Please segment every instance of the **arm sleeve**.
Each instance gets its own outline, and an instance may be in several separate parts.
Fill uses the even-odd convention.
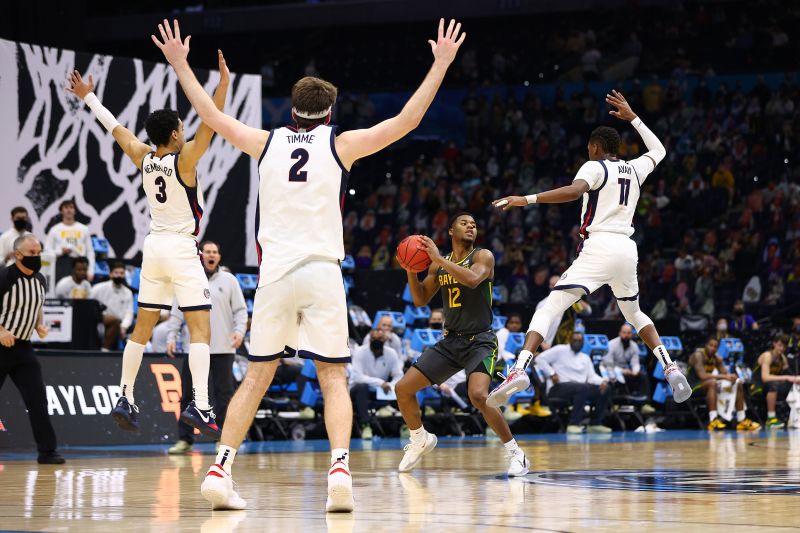
[[[595,385],[599,385],[603,382],[603,378],[596,373],[591,359],[589,356],[584,354],[584,369],[587,383]]]
[[[629,162],[634,168],[641,183],[645,179],[665,157],[666,153],[666,149],[656,135],[637,117],[631,123],[641,137],[648,150],[645,154]]]
[[[126,311],[124,317],[122,318],[120,326],[127,330],[133,322],[133,296],[131,291],[127,289],[125,300]]]
[[[587,182],[591,190],[594,190],[600,187],[603,181],[605,175],[605,171],[603,167],[603,164],[598,161],[588,161],[581,166],[572,182],[579,179]]]
[[[545,377],[550,377],[556,373],[551,364],[553,362],[559,357],[558,349],[555,347],[544,351],[535,358],[535,366],[542,371]]]
[[[246,332],[248,315],[247,314],[247,308],[243,293],[239,284],[235,277],[231,276],[231,297],[230,302],[233,315],[234,327],[234,331],[244,335]]]
[[[183,314],[178,307],[177,301],[175,301],[170,312],[170,316],[167,320],[167,342],[175,342],[176,344],[181,332],[184,320]]]

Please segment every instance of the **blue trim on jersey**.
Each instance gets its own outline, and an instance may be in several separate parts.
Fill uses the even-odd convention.
[[[600,187],[596,190],[598,192],[603,189],[608,179],[608,170],[605,164],[602,160],[597,161],[600,163],[604,170],[604,177],[603,182]]]
[[[145,303],[140,301],[137,305],[141,308],[171,310],[171,305]]]
[[[555,290],[564,290],[576,288],[579,288],[585,291],[587,295],[591,294],[591,293],[588,288],[582,285],[578,284],[567,284],[563,285],[557,285],[552,289]]]
[[[200,222],[202,218],[203,210],[202,206],[199,205],[197,191],[198,189],[199,179],[196,175],[196,184],[194,187],[190,187],[181,179],[179,168],[179,159],[180,153],[175,153],[174,166],[177,179],[180,185],[182,185],[187,195],[187,200],[195,222],[195,228],[192,235],[196,236],[199,234]]]
[[[336,150],[335,145],[336,130],[338,129],[338,126],[332,125],[334,126],[330,126],[331,131],[330,136],[330,146],[332,154],[337,163],[345,174],[349,174],[349,171],[345,167],[341,161]]]
[[[639,293],[637,292],[634,296],[628,297],[614,297],[619,301],[634,301],[639,298]]]
[[[633,165],[630,165],[633,170],[637,180],[637,183],[640,189],[641,189],[641,182],[639,178],[638,173]]]
[[[305,350],[299,350],[297,353],[300,358],[306,359],[310,359],[323,362],[330,363],[340,363],[345,364],[351,362],[351,357],[333,358],[324,356]]]
[[[187,312],[203,310],[209,310],[213,307],[212,306],[211,304],[205,304],[201,305],[180,307],[179,306],[179,310],[183,312]]]
[[[285,353],[283,351],[275,354],[262,356],[250,354],[247,357],[249,361],[256,362],[267,362],[276,360],[285,357]]]
[[[285,351],[290,357],[294,357],[297,353],[297,350],[287,345],[286,347],[285,345]]]
[[[273,134],[275,130],[271,130],[269,134],[268,139],[263,150],[261,155],[258,160],[259,167],[261,163],[267,152],[269,146],[273,137]]]

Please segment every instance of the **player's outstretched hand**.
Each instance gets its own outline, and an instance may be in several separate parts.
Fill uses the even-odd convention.
[[[630,121],[634,120],[637,116],[632,110],[630,106],[622,94],[616,90],[612,90],[611,94],[606,94],[606,102],[617,109],[609,111],[609,114],[623,120]]]
[[[459,48],[466,38],[466,32],[460,33],[461,27],[461,22],[457,23],[455,19],[451,19],[446,32],[444,26],[446,19],[442,18],[439,23],[437,41],[429,40],[436,63],[441,62],[447,65],[451,64],[454,59]]]
[[[174,30],[169,24],[168,20],[164,19],[162,23],[158,26],[162,39],[160,41],[155,35],[151,35],[151,38],[154,43],[162,52],[166,60],[173,66],[177,63],[186,60],[190,49],[189,46],[191,36],[187,36],[185,40],[181,40],[180,30],[178,21],[174,19]]]
[[[230,72],[227,66],[226,61],[221,50],[218,49],[218,66],[220,74],[220,80],[219,85],[223,85],[227,86],[230,82]]]
[[[493,207],[502,208],[505,212],[513,207],[523,207],[528,205],[526,198],[522,196],[508,196],[493,201],[492,203]]]
[[[88,93],[93,92],[94,87],[93,76],[89,74],[88,82],[85,82],[78,70],[74,70],[67,79],[68,85],[65,89],[69,93],[73,94],[83,100]]]

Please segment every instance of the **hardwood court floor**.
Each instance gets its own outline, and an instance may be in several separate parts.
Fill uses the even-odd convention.
[[[389,439],[363,444],[355,440],[351,463],[355,478],[356,512],[352,515],[324,515],[325,477],[329,457],[324,442],[251,444],[250,449],[260,453],[239,453],[233,470],[239,491],[250,505],[245,512],[211,512],[199,493],[199,484],[213,456],[197,454],[178,458],[167,457],[163,446],[66,449],[67,466],[38,466],[25,455],[0,453],[0,528],[30,531],[131,532],[223,532],[272,531],[290,533],[325,531],[333,533],[370,532],[633,531],[786,531],[800,526],[800,433],[714,434],[678,431],[649,435],[631,433],[608,436],[526,436],[519,438],[532,463],[532,472],[525,479],[507,480],[502,445],[494,438],[441,439],[439,446],[412,475],[398,475],[395,470],[402,453],[399,440]]]

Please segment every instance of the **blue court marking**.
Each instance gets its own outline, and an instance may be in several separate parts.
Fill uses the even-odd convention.
[[[610,434],[535,434],[515,435],[516,440],[523,445],[587,443],[605,443],[609,444],[653,442],[697,441],[709,440],[710,434],[705,430],[670,430],[658,433],[615,432]],[[59,450],[68,459],[92,459],[112,457],[133,457],[164,456],[172,443],[166,444],[144,444],[89,446],[64,446]],[[329,444],[326,439],[298,441],[265,441],[244,443],[239,453],[320,453],[329,451]],[[502,444],[497,437],[467,436],[462,438],[458,437],[440,437],[438,447],[443,448],[469,448],[498,447]],[[376,438],[371,441],[351,439],[351,451],[401,450],[408,441],[397,438]],[[790,434],[785,431],[778,431],[751,433],[737,433],[731,432],[714,433],[714,438],[731,439],[746,438],[751,442],[771,438],[785,438]],[[34,461],[37,455],[32,451],[15,450],[13,451],[0,451],[0,462],[25,461]],[[215,448],[213,443],[199,443],[194,445],[194,453],[214,454]]]

